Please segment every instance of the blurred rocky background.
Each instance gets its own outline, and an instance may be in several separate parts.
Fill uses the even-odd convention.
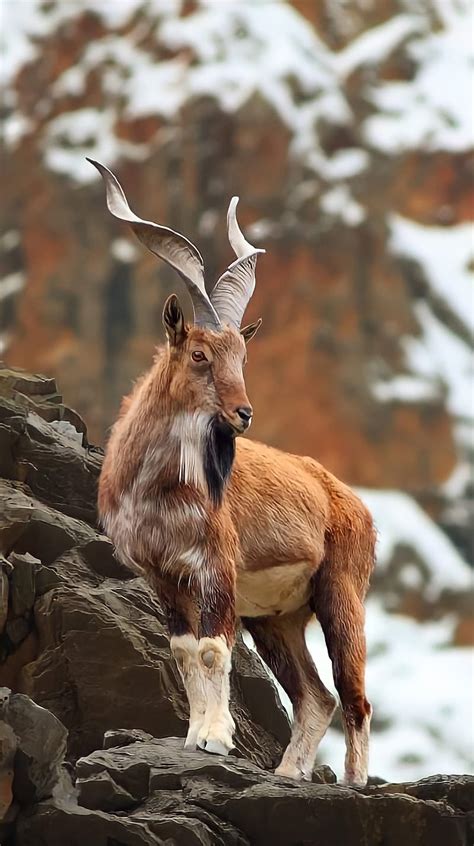
[[[252,436],[293,451],[311,454],[359,490],[373,511],[379,530],[379,566],[368,605],[369,695],[375,707],[372,771],[393,779],[415,778],[437,771],[465,771],[472,766],[472,533],[472,330],[473,326],[472,149],[472,14],[468,0],[302,0],[292,2],[148,0],[4,0],[1,21],[3,102],[0,352],[6,363],[46,374],[44,381],[4,372],[16,404],[40,407],[39,449],[28,443],[29,424],[16,412],[9,429],[27,451],[14,471],[7,451],[2,475],[23,485],[47,506],[93,526],[94,489],[80,457],[69,452],[60,472],[51,471],[44,451],[53,434],[82,449],[86,419],[91,442],[103,443],[124,392],[149,362],[162,337],[161,310],[164,297],[174,289],[187,299],[178,277],[139,247],[105,209],[103,187],[85,156],[100,159],[115,171],[139,215],[178,228],[201,248],[211,285],[233,257],[224,231],[228,197],[239,194],[242,228],[268,253],[259,260],[257,287],[247,320],[263,315],[264,325],[250,347],[246,379],[256,415]],[[5,684],[22,691],[15,674],[36,656],[33,645],[43,624],[33,613],[31,571],[61,558],[64,527],[55,520],[40,550],[35,528],[19,548],[7,542],[8,565],[2,571],[7,629],[3,655],[13,667]],[[322,759],[341,772],[343,735],[335,727],[322,745]],[[308,637],[328,684],[328,661],[315,628]],[[19,578],[29,599],[13,600]],[[95,547],[91,536],[88,556],[102,560]],[[95,475],[98,454],[87,450]],[[80,615],[80,591],[70,613]],[[52,378],[57,377],[66,407]]]

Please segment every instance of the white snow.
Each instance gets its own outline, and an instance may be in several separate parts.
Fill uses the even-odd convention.
[[[83,6],[86,5],[100,15],[106,25],[111,28],[120,28],[131,19],[133,15],[140,11],[144,5],[143,0],[85,0],[79,0]],[[150,5],[152,10],[155,14],[166,15],[179,13],[182,5],[182,0],[156,0]]]
[[[6,350],[10,342],[10,333],[6,332],[0,332],[0,355],[4,355],[3,354]]]
[[[19,141],[33,128],[33,122],[20,113],[14,113],[4,119],[2,123],[2,138],[7,148],[12,148],[18,145]]]
[[[21,290],[25,284],[25,275],[20,271],[8,275],[0,279],[0,301],[6,299]]]
[[[372,512],[379,535],[377,551],[377,568],[379,572],[387,569],[397,545],[399,544],[412,549],[423,565],[424,594],[426,599],[435,600],[443,590],[464,590],[472,587],[472,572],[448,538],[424,512],[410,496],[397,491],[380,491],[361,489],[359,493]],[[408,562],[400,573],[401,578],[405,578],[405,571],[411,572],[414,565]]]
[[[372,392],[381,401],[419,402],[446,396],[446,405],[456,421],[456,436],[462,452],[473,443],[474,403],[473,389],[474,359],[472,345],[435,314],[429,300],[419,300],[414,303],[413,309],[421,330],[420,336],[401,338],[408,373],[385,380],[378,380],[372,384]],[[446,227],[428,227],[393,214],[390,219],[390,249],[393,254],[410,258],[419,264],[429,288],[438,301],[442,301],[468,332],[474,330],[474,280],[471,268],[474,256],[474,227],[467,223]]]
[[[414,310],[422,330],[422,338],[403,338],[408,364],[414,372],[427,378],[442,379],[447,389],[447,406],[455,418],[471,422],[474,418],[474,401],[472,389],[474,372],[474,360],[472,351],[468,345],[446,327],[432,312],[426,302],[421,301],[414,304]]]
[[[358,493],[373,515],[378,534],[377,557],[377,571],[387,570],[397,545],[412,548],[423,562],[427,576],[424,594],[428,600],[436,599],[444,589],[467,590],[472,584],[472,572],[448,538],[409,495],[395,490],[374,490],[358,488]]]
[[[123,263],[131,263],[136,260],[138,253],[134,244],[129,240],[125,238],[116,238],[111,244],[111,253],[115,259]]]
[[[319,203],[321,210],[327,215],[342,219],[348,226],[358,226],[365,218],[365,211],[361,205],[355,200],[352,197],[348,186],[344,184],[339,184],[328,191],[321,196]]]
[[[186,100],[186,76],[182,61],[178,59],[174,59],[154,65],[152,59],[148,64],[144,62],[134,68],[134,73],[129,82],[125,84],[125,90],[128,94],[129,102],[126,114],[131,117],[136,117],[158,113],[167,118],[173,117]]]
[[[468,462],[460,462],[453,471],[453,472],[449,478],[442,486],[442,490],[448,499],[455,500],[465,495],[465,492],[468,485],[473,479],[472,467],[470,466]]]
[[[80,96],[84,89],[86,75],[101,64],[103,89],[116,120],[122,113],[129,117],[156,114],[172,119],[188,99],[201,95],[215,97],[225,111],[235,111],[257,93],[274,109],[293,135],[292,153],[327,182],[342,180],[364,168],[368,154],[357,148],[327,156],[319,145],[318,129],[321,121],[341,125],[353,122],[352,113],[340,83],[355,68],[365,64],[377,65],[409,38],[408,51],[419,65],[413,82],[378,82],[366,91],[377,112],[365,120],[365,134],[371,144],[389,153],[419,145],[435,149],[465,149],[472,143],[470,11],[467,0],[450,1],[438,10],[446,28],[430,33],[430,18],[418,10],[394,17],[354,39],[345,49],[334,54],[317,36],[308,21],[286,2],[272,3],[270,27],[267,1],[202,0],[195,11],[180,18],[181,0],[73,0],[45,5],[39,0],[9,1],[3,7],[4,60],[1,64],[4,82],[10,82],[23,64],[38,55],[42,46],[32,39],[48,35],[86,9],[100,15],[113,33],[88,45],[76,65],[66,69],[46,96]],[[157,45],[176,52],[176,57],[158,62],[141,44],[145,29],[151,31]],[[9,130],[10,141],[15,144],[28,128],[33,115],[15,115]],[[121,145],[109,145],[109,164],[126,151]],[[136,16],[136,25],[124,34],[119,29]],[[53,154],[56,170],[64,158]],[[105,132],[110,131],[104,114]],[[137,15],[145,8],[147,17]]]
[[[366,64],[377,65],[389,56],[404,40],[426,28],[426,23],[424,19],[416,14],[400,14],[365,32],[350,42],[347,47],[337,53],[334,58],[334,63],[339,76],[344,78],[351,74],[355,69]]]
[[[0,250],[8,252],[16,247],[20,244],[20,234],[18,230],[10,229],[3,233],[0,237]]]
[[[115,115],[112,109],[99,112],[93,109],[86,108],[62,114],[50,122],[43,143],[46,163],[51,170],[68,175],[81,183],[95,182],[97,171],[86,160],[86,156],[105,162],[115,161],[122,153],[131,158],[140,159],[146,157],[147,151],[144,146],[135,145],[119,139],[114,132]]]
[[[308,22],[286,3],[275,3],[272,7],[271,28],[268,24],[268,4],[256,1],[252,3],[204,2],[197,12],[184,18],[169,19],[161,25],[160,36],[172,50],[193,50],[200,61],[195,65],[188,66],[182,82],[188,98],[197,95],[207,95],[217,98],[225,111],[235,111],[256,93],[260,94],[275,110],[294,135],[293,153],[306,159],[308,165],[322,172],[328,160],[319,147],[317,124],[321,118],[346,124],[351,118],[350,108],[338,87],[338,82],[331,64],[331,53],[317,37]],[[296,86],[304,96],[303,102],[295,90]]]
[[[346,148],[335,153],[326,163],[324,169],[324,175],[326,179],[333,181],[347,179],[357,175],[366,170],[370,164],[370,160],[367,152],[359,148]]]
[[[389,380],[380,380],[373,383],[371,387],[373,395],[381,402],[388,402],[397,401],[403,403],[430,401],[440,399],[441,391],[441,383],[432,378],[427,379],[413,375],[398,375]]]
[[[153,114],[172,119],[187,101],[199,95],[217,98],[223,110],[231,112],[240,108],[256,93],[274,109],[293,135],[291,154],[301,159],[327,182],[349,177],[367,167],[367,155],[360,149],[341,151],[328,158],[319,145],[318,128],[320,122],[347,124],[352,120],[351,111],[340,87],[331,52],[316,35],[308,22],[285,2],[273,3],[271,13],[272,26],[268,27],[268,4],[259,0],[240,2],[203,0],[197,10],[183,18],[179,17],[180,3],[149,0],[145,6],[157,45],[177,52],[175,57],[160,62],[139,43],[143,33],[143,20],[125,34],[111,34],[88,45],[76,65],[65,70],[48,93],[53,97],[80,96],[84,90],[87,74],[100,65],[103,91],[108,103],[106,113],[98,113],[97,135],[105,137],[100,147],[108,153],[106,160],[111,166],[119,155],[127,155],[127,148],[110,138],[118,117],[132,118]],[[31,59],[40,50],[29,41],[30,34],[43,35],[78,12],[76,2],[61,4],[61,12],[47,15],[41,12],[38,0],[25,0],[25,7],[32,10],[31,21],[25,16],[8,15],[10,40],[23,46],[16,65],[21,66],[23,53]],[[99,13],[110,26],[119,27],[141,7],[138,0],[110,3],[105,0],[85,0],[83,7]],[[49,129],[45,143],[45,155],[49,166],[81,181],[88,179],[84,165],[72,165],[71,156],[53,145],[53,150],[48,150]]]
[[[474,276],[471,269],[474,262],[474,225],[467,223],[444,227],[432,226],[428,227],[397,215],[392,215],[389,222],[391,231],[390,246],[392,252],[415,260],[421,265],[426,279],[435,293],[441,297],[462,322],[466,324],[474,331]]]
[[[85,86],[84,62],[82,62],[81,66],[74,65],[63,72],[53,87],[53,94],[60,97],[69,95],[72,96],[78,96],[83,93]]]
[[[443,16],[445,29],[414,39],[407,49],[418,67],[414,80],[399,82],[381,82],[370,94],[376,112],[365,121],[365,137],[372,146],[389,154],[396,154],[408,149],[448,150],[458,152],[469,150],[473,145],[472,92],[474,43],[472,36],[474,20],[470,0],[460,0],[456,3],[446,0],[446,10]],[[438,9],[442,8],[443,0],[438,0]]]

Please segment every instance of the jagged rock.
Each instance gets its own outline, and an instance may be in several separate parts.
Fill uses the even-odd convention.
[[[105,749],[124,746],[138,742],[145,742],[152,739],[152,735],[141,730],[133,729],[119,729],[104,732],[103,747]]]
[[[181,738],[144,738],[139,742],[94,752],[76,763],[79,805],[50,800],[41,803],[29,814],[22,814],[17,829],[17,846],[46,843],[50,846],[75,846],[78,842],[104,846],[111,843],[151,845],[166,842],[187,846],[268,846],[295,846],[320,843],[326,846],[381,846],[456,846],[467,846],[469,832],[466,811],[467,788],[473,788],[474,778],[443,776],[408,785],[382,785],[362,791],[325,783],[325,772],[316,773],[319,783],[302,785],[263,771],[248,761],[183,750]],[[112,807],[121,815],[110,814]]]
[[[97,809],[112,812],[122,810],[126,810],[136,805],[136,799],[125,789],[117,784],[106,770],[97,774],[84,778],[78,778],[76,782],[76,787],[79,793],[79,804],[83,807],[94,810]]]
[[[5,628],[7,636],[13,646],[18,646],[27,636],[30,630],[28,621],[24,618],[19,618],[8,620]]]
[[[0,688],[0,837],[2,834],[1,821],[5,821],[8,813],[12,805],[13,797],[14,760],[17,747],[17,739],[15,733],[12,728],[3,718],[3,714],[7,706],[10,695],[10,691],[5,688]]]
[[[0,552],[7,555],[12,551],[19,553],[27,552],[38,558],[45,564],[49,564],[65,551],[73,546],[97,538],[98,534],[89,525],[49,507],[35,498],[27,486],[18,482],[0,479]]]
[[[89,777],[105,771],[119,784],[131,793],[139,801],[154,789],[169,790],[180,789],[184,780],[203,772],[211,776],[215,773],[223,781],[233,787],[242,787],[267,777],[271,780],[295,786],[295,782],[289,779],[281,779],[250,762],[234,756],[211,756],[199,750],[195,751],[184,750],[182,739],[169,737],[159,739],[151,737],[125,746],[98,750],[85,757],[79,759],[76,764],[76,770],[79,778]],[[314,783],[335,783],[335,776],[328,767],[316,768],[314,775]]]
[[[23,670],[25,666],[36,658],[38,653],[38,638],[32,622],[30,621],[31,630],[19,645],[12,644],[8,637],[0,638],[0,683],[14,690],[21,690],[22,686]]]
[[[43,501],[69,515],[84,520],[94,526],[96,521],[96,489],[101,460],[101,453],[88,448],[85,425],[77,413],[63,405],[52,402],[50,396],[45,404],[38,406],[37,395],[42,393],[45,377],[29,375],[3,368],[0,373],[0,474],[8,479],[26,483],[31,491]],[[18,384],[24,381],[32,394],[26,396],[18,391]],[[73,428],[76,436],[70,437]]]
[[[9,582],[4,561],[0,561],[0,635],[3,630],[7,618],[9,597]]]
[[[32,410],[45,420],[57,425],[60,432],[62,423],[68,424],[74,427],[76,431],[86,436],[87,430],[85,423],[76,412],[63,404],[62,397],[57,391],[56,380],[40,374],[32,374],[18,368],[8,367],[0,362],[0,396],[14,400],[18,407]],[[81,441],[85,439],[87,444],[87,440],[84,436]]]
[[[35,579],[36,565],[40,563],[39,559],[35,558],[27,553],[20,555],[14,554],[10,555],[9,560],[13,568],[11,579],[11,606],[13,615],[18,617],[29,612],[33,607],[35,596]]]
[[[61,723],[52,713],[33,702],[29,697],[22,694],[7,695],[0,709],[0,719],[10,727],[16,737],[17,743],[14,762],[13,794],[20,804],[28,804],[49,797],[59,777],[59,768],[64,759],[66,749],[67,731]]]

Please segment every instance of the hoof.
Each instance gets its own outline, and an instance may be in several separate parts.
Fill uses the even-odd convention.
[[[184,749],[191,751],[195,751],[198,746],[198,739],[199,735],[202,725],[202,721],[196,722],[189,726],[188,732],[184,744]]]
[[[310,780],[300,768],[295,765],[281,764],[275,769],[274,774],[281,777],[290,778],[296,781],[306,780]]]
[[[199,748],[211,754],[221,755],[226,756],[231,751],[229,750],[233,747],[229,747],[221,741],[214,739],[200,739],[198,743]]]

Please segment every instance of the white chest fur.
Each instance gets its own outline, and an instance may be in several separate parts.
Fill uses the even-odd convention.
[[[299,562],[255,571],[245,570],[239,570],[237,574],[236,599],[236,609],[238,616],[254,617],[286,613],[296,610],[306,604],[310,597],[310,580],[314,570],[314,564],[307,562]]]

